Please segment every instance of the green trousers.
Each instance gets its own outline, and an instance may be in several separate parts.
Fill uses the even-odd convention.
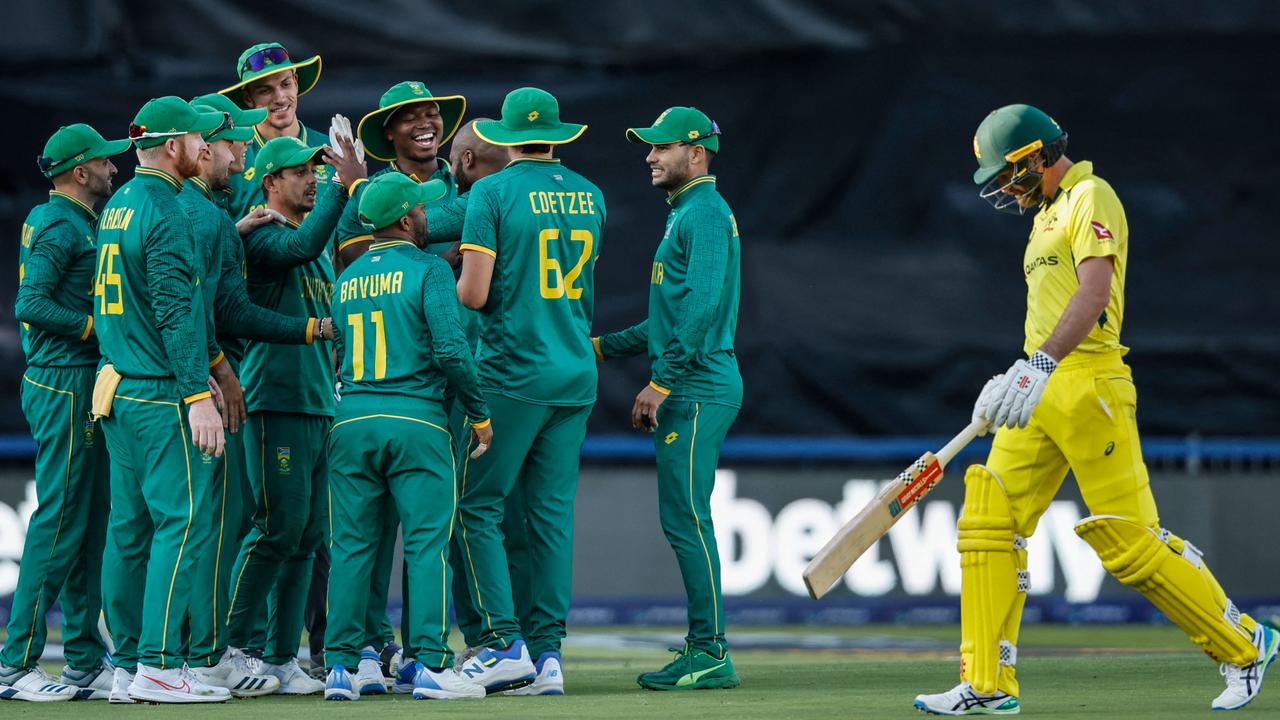
[[[365,618],[366,636],[365,644],[378,649],[395,640],[395,634],[387,613],[391,575],[393,568],[396,543],[400,527],[400,522],[394,499],[389,495],[384,498],[385,506],[378,515],[378,533],[368,605]],[[407,637],[407,629],[404,621],[408,616],[407,605],[402,612],[402,637]],[[402,592],[407,593],[407,579],[402,575]]]
[[[210,523],[200,521],[213,513],[209,503],[215,468],[214,458],[192,444],[186,406],[181,402],[176,382],[171,379],[123,379],[117,388],[110,416],[101,421],[111,459],[111,504],[103,566],[111,570],[103,574],[102,589],[106,621],[115,646],[114,663],[132,672],[138,663],[162,669],[180,668],[186,659],[182,626],[191,613],[193,595],[214,592],[209,578],[202,578],[197,571],[199,558],[210,551]]]
[[[247,470],[252,497],[252,525],[242,540],[232,574],[227,625],[227,645],[240,648],[249,647],[264,618],[268,629],[262,660],[279,665],[297,657],[314,553],[322,541],[328,518],[328,477],[327,434],[333,419],[324,416],[268,412],[251,413],[245,430]]]
[[[653,435],[656,455],[660,520],[664,533],[676,555],[686,593],[689,628],[686,643],[720,657],[726,649],[723,600],[721,592],[721,568],[711,515],[710,502],[721,445],[738,412],[737,408],[725,405],[668,399],[659,407],[658,426]]]
[[[227,647],[226,624],[232,574],[242,539],[248,530],[251,516],[247,502],[249,483],[246,471],[244,438],[247,429],[243,427],[238,433],[226,433],[226,450],[217,464],[207,503],[211,510],[206,518],[213,541],[212,550],[197,560],[197,572],[201,579],[196,585],[205,584],[215,588],[214,592],[197,594],[193,597],[191,620],[191,646],[187,663],[193,667],[210,667],[217,664]]]
[[[353,668],[358,664],[361,647],[368,641],[369,592],[387,506],[394,507],[403,535],[407,579],[403,643],[406,657],[414,657],[428,667],[441,668],[452,664],[452,653],[447,644],[447,549],[456,507],[455,474],[451,440],[444,412],[438,403],[425,402],[352,394],[344,396],[330,437],[331,489],[334,498],[333,513],[326,662]]]
[[[28,368],[20,387],[21,404],[37,446],[35,472],[37,506],[29,520],[17,587],[13,596],[5,646],[0,655],[0,665],[23,668],[35,667],[43,652],[46,638],[46,614],[56,599],[60,602],[63,615],[63,641],[68,664],[81,672],[96,668],[106,650],[97,626],[101,606],[101,571],[109,498],[109,475],[107,449],[100,428],[88,416],[96,370],[92,366],[69,368]]]
[[[495,394],[488,398],[496,440],[486,454],[468,463],[463,472],[459,513],[462,569],[473,606],[480,619],[480,645],[505,648],[523,636],[532,657],[561,648],[572,591],[573,505],[578,480],[579,458],[591,406],[562,407],[531,404]],[[522,490],[528,541],[528,621],[522,624],[517,615],[502,527],[508,499],[518,488]]]

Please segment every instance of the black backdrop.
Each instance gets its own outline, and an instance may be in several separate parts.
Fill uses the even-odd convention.
[[[19,224],[46,188],[32,161],[57,125],[86,120],[110,137],[120,137],[142,101],[166,93],[189,97],[230,84],[238,52],[256,41],[282,40],[295,56],[322,53],[325,68],[317,88],[299,102],[303,121],[322,129],[335,111],[358,119],[394,81],[417,78],[436,91],[467,95],[469,116],[496,115],[504,93],[518,85],[537,84],[560,97],[563,117],[592,127],[560,157],[604,188],[611,213],[597,273],[597,331],[617,328],[643,317],[650,260],[666,213],[661,194],[648,185],[642,150],[623,140],[624,127],[647,123],[669,104],[696,104],[715,118],[726,132],[715,169],[743,236],[743,298],[737,342],[748,394],[735,432],[777,434],[939,434],[964,421],[984,378],[1005,368],[1020,352],[1024,292],[1019,261],[1029,221],[993,212],[970,184],[972,132],[988,109],[1014,101],[1042,105],[1069,131],[1073,159],[1090,159],[1125,201],[1132,236],[1124,333],[1140,391],[1142,424],[1149,434],[1280,435],[1280,296],[1270,284],[1279,260],[1271,193],[1278,154],[1275,70],[1280,12],[1269,2],[1101,2],[1005,3],[935,0],[829,3],[791,1],[526,3],[496,0],[468,7],[442,2],[236,2],[47,0],[0,7],[0,228],[7,228],[0,258],[0,297],[13,298]],[[643,361],[604,366],[593,432],[622,432],[633,395],[647,377]],[[10,303],[0,311],[0,432],[24,432],[15,389],[23,365]],[[124,157],[117,186],[131,173],[132,158]]]

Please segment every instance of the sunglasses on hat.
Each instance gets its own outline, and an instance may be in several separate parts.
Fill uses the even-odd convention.
[[[718,125],[713,119],[711,122],[711,129],[707,132],[685,141],[685,144],[690,144],[698,142],[698,141],[722,134]]]
[[[269,66],[287,63],[290,59],[286,49],[274,45],[252,53],[243,63],[241,72],[257,72]]]
[[[67,159],[89,152],[90,148],[86,147],[74,153],[69,154],[66,158],[60,160],[44,156],[37,157],[37,163],[41,174],[46,173],[55,166],[63,162]]]

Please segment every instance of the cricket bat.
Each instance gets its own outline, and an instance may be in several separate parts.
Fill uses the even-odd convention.
[[[819,599],[843,576],[862,554],[886,534],[899,518],[916,504],[942,479],[945,466],[959,452],[987,428],[986,420],[975,420],[936,453],[927,452],[901,473],[869,503],[843,526],[837,532],[816,554],[803,571],[803,579],[812,598]]]

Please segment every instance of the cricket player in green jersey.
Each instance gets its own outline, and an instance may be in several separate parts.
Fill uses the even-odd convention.
[[[662,112],[651,127],[628,129],[629,142],[651,145],[647,159],[653,185],[667,191],[670,213],[651,268],[648,319],[628,329],[593,340],[599,360],[649,353],[652,378],[636,398],[631,419],[634,427],[653,433],[656,455],[660,517],[664,532],[676,555],[688,598],[689,632],[675,659],[659,671],[641,674],[636,681],[651,690],[734,688],[741,683],[727,651],[719,556],[709,507],[721,445],[741,406],[742,388],[734,347],[740,292],[740,242],[735,218],[707,170],[719,146],[720,128],[703,113],[693,107],[674,107]]]
[[[323,691],[323,682],[309,677],[299,668],[296,658],[315,549],[322,540],[328,503],[326,437],[333,418],[334,383],[329,350],[324,344],[286,345],[250,342],[241,368],[248,412],[247,464],[256,506],[251,529],[243,540],[233,573],[227,632],[227,646],[243,650],[264,617],[270,619],[262,670],[281,679],[280,694],[308,694]],[[296,138],[283,137],[268,142],[256,156],[256,174],[266,189],[267,206],[287,218],[285,224],[274,223],[254,229],[244,238],[250,293],[255,303],[289,316],[328,317],[334,277],[328,242],[348,198],[350,188],[367,173],[351,142],[342,138],[342,155],[328,148],[312,149]],[[318,182],[313,167],[320,154],[337,172],[335,179]]]
[[[296,138],[309,147],[318,148],[323,146],[329,137],[306,126],[297,118],[297,99],[313,89],[321,73],[322,61],[318,55],[302,60],[293,60],[282,44],[273,42],[256,44],[245,50],[237,60],[238,83],[218,91],[244,109],[265,109],[269,112],[255,127],[254,135],[247,147],[244,172],[231,177],[232,192],[225,200],[227,213],[236,220],[267,205],[261,178],[256,177],[256,157],[266,143],[278,137]],[[327,180],[328,167],[317,166],[317,180]]]
[[[455,282],[448,264],[424,251],[427,239],[426,205],[448,192],[442,180],[420,183],[401,173],[389,173],[369,183],[360,203],[360,216],[375,238],[371,248],[343,272],[333,294],[334,319],[340,329],[336,345],[341,364],[342,394],[330,439],[331,490],[343,500],[333,506],[331,553],[332,560],[326,657],[330,664],[325,694],[328,700],[355,700],[369,688],[385,694],[378,654],[360,652],[367,638],[371,582],[381,539],[367,529],[378,527],[388,508],[400,518],[404,538],[408,601],[404,640],[407,655],[417,658],[402,670],[414,676],[412,692],[416,699],[484,698],[485,689],[455,671],[447,641],[447,551],[456,508],[455,462],[444,402],[446,382],[472,421],[478,455],[492,444],[493,431],[471,352],[458,319]]]
[[[103,597],[105,614],[115,647],[116,672],[110,700],[173,703],[226,701],[227,690],[204,685],[184,668],[182,625],[192,609],[192,593],[209,591],[194,586],[196,560],[211,547],[206,525],[195,520],[213,514],[209,499],[215,459],[223,453],[223,427],[208,371],[207,336],[200,271],[191,224],[177,200],[184,179],[197,175],[206,144],[200,133],[216,129],[228,120],[222,113],[201,113],[172,95],[147,102],[137,114],[130,129],[140,163],[134,178],[109,200],[98,222],[94,322],[104,361],[95,383],[93,413],[101,418],[111,462],[111,507],[104,560]]]
[[[36,444],[35,480],[38,503],[28,523],[25,545],[7,627],[7,640],[0,655],[0,698],[39,701],[108,698],[113,670],[102,662],[106,648],[96,626],[101,607],[101,563],[109,498],[107,453],[99,428],[89,417],[94,375],[100,357],[92,326],[96,207],[110,196],[116,169],[110,158],[130,149],[130,140],[107,141],[89,125],[77,124],[60,128],[50,137],[38,161],[41,173],[54,184],[48,201],[33,208],[23,225],[19,253],[19,287],[15,308],[19,334],[28,365],[20,387],[22,406]],[[46,639],[45,615],[57,599],[63,610],[63,640],[67,662],[60,681],[49,676],[38,666]]]
[[[206,316],[211,324],[211,339],[217,330],[230,337],[302,345],[320,337],[321,318],[287,317],[253,304],[247,293],[242,272],[243,247],[234,223],[214,201],[215,194],[228,189],[233,165],[242,161],[244,148],[265,111],[242,110],[219,94],[191,103],[197,111],[225,113],[232,122],[204,135],[210,151],[202,158],[200,175],[188,179],[178,198],[193,225],[205,290]],[[216,512],[203,520],[212,523],[214,549],[200,558],[200,581],[212,590],[197,594],[193,600],[191,646],[187,661],[190,668],[204,683],[228,688],[235,697],[271,694],[280,687],[276,676],[253,674],[242,652],[226,648],[226,619],[231,573],[247,521],[246,498],[242,488],[247,483],[240,426],[244,418],[244,398],[230,350],[215,346],[211,350],[214,376],[222,391],[229,449],[216,467],[211,502]]]
[[[468,201],[461,248],[464,260],[457,294],[465,306],[481,312],[481,339],[477,356],[482,384],[496,425],[503,430],[503,442],[480,459],[464,463],[459,518],[465,570],[475,609],[481,616],[483,649],[461,671],[494,692],[530,683],[536,694],[563,694],[563,676],[558,657],[571,595],[573,515],[580,452],[589,413],[595,401],[597,374],[589,335],[594,306],[594,265],[598,257],[606,214],[603,192],[553,157],[553,147],[575,141],[587,127],[560,121],[558,101],[538,88],[519,88],[505,98],[500,121],[475,124],[474,131],[485,142],[506,147],[512,160],[504,170],[474,183]],[[530,615],[525,628],[517,621],[501,529],[505,501],[514,491],[524,494],[530,543]]]

